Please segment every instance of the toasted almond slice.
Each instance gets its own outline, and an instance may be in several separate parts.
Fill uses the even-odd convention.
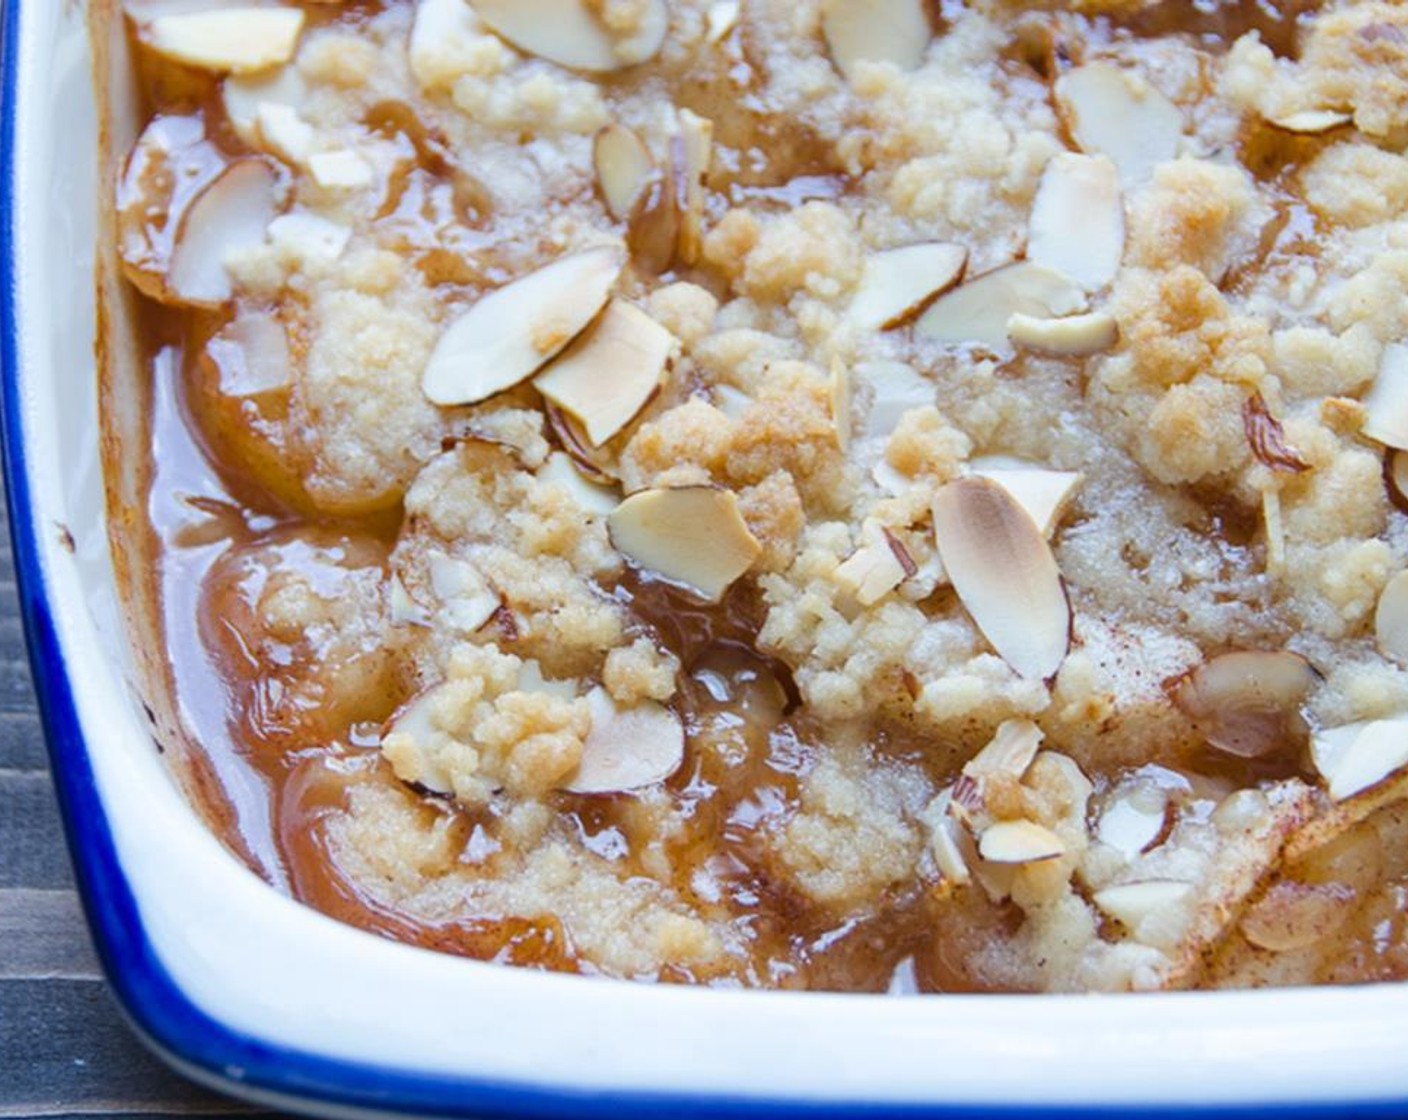
[[[677,253],[683,263],[691,265],[697,262],[702,248],[703,229],[704,185],[712,160],[713,122],[685,108],[678,113],[679,132],[671,147],[672,174],[675,180],[676,202],[679,218]]]
[[[1286,131],[1302,134],[1319,134],[1350,123],[1353,119],[1352,114],[1328,109],[1311,109],[1298,111],[1282,115],[1266,117],[1267,122]]]
[[[245,312],[228,324],[206,344],[220,372],[220,392],[226,396],[247,397],[287,388],[293,381],[293,370],[286,329],[277,316],[263,312]]]
[[[1388,472],[1389,480],[1398,498],[1404,505],[1408,505],[1408,451],[1395,450],[1390,453],[1388,464]]]
[[[912,559],[907,568],[902,545],[886,532],[879,522],[870,519],[862,526],[862,544],[834,571],[837,583],[852,594],[861,606],[870,606],[900,585],[913,570]]]
[[[1114,886],[1095,892],[1092,898],[1099,909],[1137,934],[1140,926],[1148,919],[1167,911],[1183,907],[1192,894],[1193,886],[1187,882],[1168,880],[1150,880]]]
[[[706,13],[706,41],[711,44],[717,44],[727,37],[738,23],[741,6],[739,0],[721,0],[710,6]]]
[[[188,207],[171,259],[167,286],[183,302],[201,305],[215,305],[230,299],[233,287],[225,264],[231,255],[264,244],[267,228],[275,216],[278,179],[268,164],[257,158],[243,158],[233,163]]]
[[[351,238],[351,229],[310,212],[298,211],[278,216],[268,225],[268,238],[275,246],[286,247],[304,259],[331,262],[341,255]]]
[[[390,618],[393,625],[401,626],[410,625],[427,628],[431,625],[430,612],[409,593],[399,575],[394,573],[390,579],[388,597],[388,609]]]
[[[266,102],[259,105],[256,115],[258,141],[267,151],[295,167],[301,165],[306,161],[315,136],[314,129],[289,105],[277,102]]]
[[[440,552],[432,552],[427,559],[431,588],[440,602],[438,617],[453,628],[467,634],[476,632],[492,618],[502,604],[501,598],[488,584],[472,564]]]
[[[452,84],[455,71],[447,62],[447,57],[467,49],[484,30],[468,0],[417,0],[413,25],[409,36],[407,57],[411,74],[422,89],[430,90]]]
[[[613,123],[601,129],[596,135],[593,148],[594,163],[599,187],[608,210],[615,219],[624,220],[630,216],[656,172],[655,163],[644,144],[633,130],[618,123]]]
[[[1113,280],[1124,254],[1125,222],[1118,172],[1113,162],[1105,156],[1061,152],[1046,165],[1033,205],[1029,226],[1028,259],[1060,273],[1090,292],[1103,288]]]
[[[590,515],[607,515],[620,503],[614,489],[586,478],[568,455],[562,452],[552,452],[537,475],[539,481],[562,485],[582,509]]]
[[[1375,628],[1377,643],[1382,652],[1403,664],[1408,664],[1408,571],[1401,571],[1391,578],[1381,593],[1375,614]]]
[[[608,529],[613,546],[641,566],[691,588],[710,601],[718,601],[730,585],[749,568],[762,548],[745,523],[734,491],[708,486],[690,486],[664,489],[646,489],[630,495],[608,516]]]
[[[952,795],[951,790],[944,790],[933,801],[923,817],[930,827],[931,847],[937,865],[942,876],[958,885],[965,885],[971,881],[971,874],[964,854],[961,833],[962,827],[950,812]]]
[[[1338,932],[1352,911],[1355,893],[1350,887],[1336,882],[1313,884],[1283,879],[1271,885],[1263,896],[1247,909],[1240,922],[1241,932],[1252,945],[1274,952],[1289,952],[1312,945]]]
[[[1241,758],[1259,758],[1278,751],[1293,752],[1304,742],[1305,726],[1299,709],[1318,678],[1315,671],[1303,656],[1284,651],[1235,651],[1219,655],[1198,666],[1178,681],[1169,694],[1175,705],[1192,720],[1211,747]]]
[[[317,186],[330,190],[355,190],[369,186],[373,182],[374,174],[371,164],[360,154],[348,148],[311,154],[306,159],[309,172]]]
[[[1086,153],[1107,155],[1115,164],[1125,185],[1147,179],[1155,166],[1176,156],[1181,139],[1184,120],[1176,106],[1143,78],[1108,63],[1096,61],[1073,69],[1060,76],[1054,85],[1057,105],[1076,144]]]
[[[612,299],[597,322],[575,340],[533,381],[537,390],[580,421],[592,446],[598,447],[627,426],[659,389],[666,366],[677,340],[646,313],[622,300]]]
[[[915,329],[918,336],[946,343],[976,343],[998,350],[1009,346],[1008,325],[1012,317],[1019,313],[1041,318],[1074,314],[1084,307],[1085,295],[1078,285],[1048,268],[1031,262],[1017,262],[984,274],[939,297],[918,320]]]
[[[853,424],[852,407],[852,384],[849,369],[843,361],[835,360],[832,365],[829,386],[831,417],[835,430],[838,447],[844,453],[849,449]]]
[[[1408,344],[1394,343],[1384,348],[1379,369],[1374,382],[1363,401],[1367,414],[1362,430],[1365,435],[1395,449],[1408,449]]]
[[[584,477],[597,484],[608,487],[615,487],[620,481],[620,471],[617,453],[610,444],[599,448],[592,446],[578,421],[550,401],[544,400],[544,411],[549,427],[556,436],[564,451]]]
[[[1169,805],[1167,796],[1163,791],[1151,788],[1126,791],[1112,796],[1107,802],[1098,820],[1095,832],[1098,841],[1122,853],[1128,860],[1152,849],[1166,833],[1169,823]]]
[[[891,435],[902,416],[911,409],[934,404],[936,399],[935,384],[915,371],[911,366],[901,362],[887,361],[875,361],[857,364],[854,371],[858,379],[871,387],[871,399],[864,426],[865,437]]]
[[[680,767],[684,753],[684,730],[679,718],[673,711],[650,699],[629,708],[619,708],[603,687],[597,687],[587,694],[593,724],[584,744],[581,760],[575,775],[563,788],[569,792],[583,794],[608,794],[632,791],[663,782]]]
[[[523,381],[564,348],[603,308],[623,266],[623,254],[614,247],[598,247],[564,256],[487,294],[449,326],[435,347],[423,374],[422,385],[426,397],[436,405],[476,404]]]
[[[901,472],[890,464],[883,454],[877,461],[871,471],[872,477],[876,483],[884,492],[893,496],[899,496],[907,492],[916,483],[913,478]]]
[[[719,383],[710,386],[709,393],[711,403],[728,418],[735,421],[741,418],[745,412],[755,404],[754,399],[747,394],[732,385]]]
[[[1408,717],[1401,716],[1323,730],[1312,737],[1311,752],[1315,767],[1328,782],[1330,796],[1337,801],[1342,801],[1371,788],[1408,764]]]
[[[549,679],[543,676],[540,663],[536,659],[526,658],[521,663],[518,674],[517,689],[524,692],[540,693],[566,700],[575,699],[578,694],[577,682],[569,679],[565,680]]]
[[[942,563],[963,605],[997,653],[1023,678],[1044,680],[1057,673],[1070,645],[1071,609],[1053,554],[1036,523],[1002,486],[984,478],[962,477],[943,485],[934,496],[933,517],[936,543]]]
[[[888,62],[905,72],[919,67],[933,34],[922,0],[823,0],[821,26],[830,54],[838,69],[848,79],[853,77],[858,64],[865,62]]]
[[[614,71],[644,62],[658,54],[668,33],[670,14],[665,0],[647,0],[641,7],[641,15],[634,33],[627,37],[616,34],[597,15],[602,5],[585,0],[471,0],[479,17],[496,33],[517,48],[568,68],[592,72]]]
[[[1118,340],[1118,326],[1113,316],[1103,312],[1095,312],[1058,318],[1039,318],[1019,312],[1011,316],[1007,325],[1008,338],[1017,346],[1046,353],[1072,357],[1085,356],[1110,349]]]
[[[979,851],[983,859],[992,863],[1020,865],[1058,858],[1067,852],[1066,844],[1054,832],[1034,822],[1023,820],[1009,820],[995,823],[984,830],[979,839]]]
[[[243,75],[229,75],[223,81],[221,91],[224,107],[232,126],[241,139],[253,146],[258,144],[257,124],[260,107],[266,104],[284,105],[297,112],[307,98],[307,87],[295,65],[285,65],[275,70]]]
[[[440,733],[437,728],[436,709],[446,687],[443,682],[424,690],[402,705],[387,721],[382,730],[381,750],[398,778],[402,781],[418,785],[433,792],[448,794],[453,792],[453,783],[445,769],[430,758],[426,748],[435,742]]]
[[[1049,539],[1059,524],[1084,477],[1081,473],[1046,469],[1035,464],[1009,465],[988,465],[1002,461],[1000,457],[978,457],[969,463],[973,475],[988,479],[1001,485],[1031,517],[1044,537]],[[1016,464],[1021,461],[1007,460]]]
[[[861,277],[847,312],[848,322],[863,331],[894,329],[910,321],[924,310],[932,300],[959,283],[969,255],[962,245],[940,242],[926,242],[872,253],[866,260]]]
[[[1044,735],[1039,726],[1029,719],[1009,719],[1000,724],[991,740],[963,766],[962,772],[980,783],[990,777],[1002,775],[1020,780],[1035,758]]]
[[[304,12],[295,8],[265,7],[239,7],[161,15],[139,29],[139,38],[163,57],[195,67],[220,72],[242,73],[260,70],[287,62],[293,56],[304,22]]]

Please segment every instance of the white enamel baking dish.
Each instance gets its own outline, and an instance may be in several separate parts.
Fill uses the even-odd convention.
[[[100,190],[96,107],[85,10],[76,0],[5,0],[0,135],[4,179],[2,336],[5,468],[30,647],[73,857],[102,960],[133,1025],[155,1049],[192,1077],[251,1100],[330,1115],[807,1115],[845,1113],[968,1116],[1050,1116],[1149,1109],[1168,1114],[1372,1115],[1408,1111],[1408,985],[1222,994],[1098,997],[886,997],[698,990],[547,975],[465,961],[385,941],[339,924],[284,898],[222,849],[183,798],[155,748],[133,678],[134,659],[122,629],[103,524],[104,500],[97,447],[94,264]]]

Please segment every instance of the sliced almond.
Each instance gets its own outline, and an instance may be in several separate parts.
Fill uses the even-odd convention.
[[[1168,880],[1152,880],[1114,886],[1095,892],[1093,900],[1098,908],[1136,934],[1143,923],[1166,912],[1183,908],[1191,897],[1194,887],[1188,882]]]
[[[709,387],[709,398],[712,404],[729,419],[736,421],[742,417],[755,403],[754,399],[734,386],[722,383],[718,383]]]
[[[852,385],[849,369],[845,363],[838,360],[833,362],[829,384],[830,409],[839,449],[844,453],[849,449],[853,424],[852,407]]]
[[[943,485],[934,496],[933,519],[937,548],[944,567],[963,605],[997,653],[1023,678],[1043,680],[1056,674],[1070,646],[1071,608],[1052,552],[1035,522],[1003,487],[987,479],[966,476]]]
[[[1327,781],[1330,796],[1338,802],[1368,790],[1408,764],[1408,717],[1396,717],[1322,730],[1312,738],[1311,753],[1316,768]]]
[[[539,693],[567,700],[575,699],[578,694],[577,681],[550,679],[543,676],[540,663],[536,659],[525,658],[520,665],[517,682],[517,690],[525,692]]]
[[[1066,844],[1054,832],[1036,823],[1024,820],[1010,820],[992,824],[981,833],[978,846],[982,858],[992,863],[1011,865],[1028,864],[1058,858],[1067,852]]]
[[[583,475],[570,456],[562,452],[552,452],[537,475],[539,481],[559,485],[565,488],[580,507],[590,515],[608,515],[620,502],[614,489],[590,480]]]
[[[1390,454],[1388,462],[1388,474],[1389,480],[1400,502],[1408,506],[1408,451],[1396,450]]]
[[[608,794],[632,791],[663,782],[680,767],[684,754],[684,731],[678,715],[659,703],[647,700],[629,708],[620,708],[603,688],[597,687],[586,695],[593,719],[576,774],[563,788],[569,792],[583,794]]]
[[[417,0],[414,20],[408,42],[407,57],[411,74],[422,89],[430,90],[452,84],[455,71],[447,62],[447,56],[471,49],[472,42],[483,33],[483,28],[468,0]]]
[[[305,160],[312,179],[319,187],[329,190],[357,190],[371,185],[374,180],[374,171],[367,159],[358,153],[348,148],[310,154]]]
[[[221,94],[227,117],[240,138],[253,146],[259,143],[257,128],[260,107],[266,105],[283,105],[295,111],[300,109],[307,97],[307,87],[295,65],[285,65],[274,70],[242,75],[228,75],[221,85]]]
[[[862,543],[835,571],[836,582],[851,594],[861,606],[870,606],[898,587],[915,569],[902,545],[877,522],[870,519],[862,526]]]
[[[258,247],[265,242],[267,228],[276,215],[278,180],[272,168],[260,158],[243,158],[232,163],[190,206],[182,222],[170,263],[168,287],[183,302],[201,305],[216,305],[231,298],[232,286],[226,263],[232,255]]]
[[[599,130],[594,140],[593,155],[598,184],[608,210],[614,219],[624,220],[630,216],[656,172],[655,164],[645,145],[633,130],[618,123],[612,123]]]
[[[1247,909],[1239,924],[1243,936],[1255,946],[1274,952],[1294,951],[1317,943],[1338,932],[1350,914],[1355,893],[1350,887],[1334,882],[1318,884],[1282,880],[1269,887],[1263,896]]]
[[[739,18],[741,5],[739,0],[721,0],[710,6],[706,13],[706,41],[712,44],[720,43],[729,35],[737,24]]]
[[[603,308],[623,266],[623,255],[613,247],[598,247],[567,255],[484,296],[449,326],[436,345],[423,374],[422,387],[427,398],[438,405],[470,404],[483,400],[522,382],[569,344]]]
[[[592,446],[598,447],[624,428],[658,391],[668,361],[677,341],[645,312],[622,300],[612,299],[596,323],[576,339],[533,382],[538,391],[580,421]]]
[[[1167,797],[1161,790],[1140,788],[1119,793],[1110,797],[1099,818],[1095,831],[1097,841],[1118,851],[1129,860],[1153,848],[1166,833],[1169,825],[1169,805]]]
[[[219,371],[220,391],[223,395],[242,398],[289,388],[293,379],[293,366],[285,327],[277,316],[264,312],[245,312],[229,323],[208,342],[206,348]]]
[[[1002,460],[997,457],[978,457],[969,463],[973,475],[988,479],[1001,485],[1031,517],[1044,537],[1049,539],[1064,516],[1083,479],[1082,473],[1047,469],[1034,464],[1023,464],[1016,460]],[[1014,465],[998,465],[1005,462]]]
[[[445,768],[430,758],[428,749],[442,735],[437,726],[436,711],[446,685],[442,683],[424,690],[400,707],[384,725],[381,738],[381,750],[399,779],[437,793],[453,794],[453,784]]]
[[[218,72],[242,73],[260,70],[287,62],[293,56],[304,22],[304,12],[295,8],[267,7],[237,7],[161,15],[139,28],[139,39],[162,56],[187,65]]]
[[[1382,652],[1402,664],[1408,664],[1408,571],[1401,571],[1391,578],[1381,592],[1375,615],[1375,628],[1377,644]]]
[[[600,16],[603,6],[590,0],[472,0],[472,6],[483,21],[495,32],[518,49],[568,68],[592,72],[607,72],[642,63],[655,56],[663,46],[671,18],[665,0],[647,0],[639,6],[640,16],[630,36],[617,34]]]
[[[1009,345],[1008,323],[1018,313],[1038,318],[1072,315],[1084,307],[1085,295],[1078,285],[1048,268],[1031,262],[1018,262],[984,274],[939,297],[917,321],[915,335],[947,343],[976,343],[998,350]]]
[[[1122,182],[1129,184],[1148,178],[1155,166],[1176,156],[1184,127],[1180,111],[1170,100],[1141,77],[1105,62],[1096,61],[1069,70],[1058,78],[1054,88],[1057,104],[1073,139],[1084,153],[1107,155],[1118,168]]]
[[[337,260],[351,239],[351,229],[310,212],[296,211],[278,216],[269,224],[267,232],[269,240],[276,246],[285,247],[305,260],[328,262]]]
[[[313,128],[299,116],[296,110],[285,104],[267,101],[259,106],[256,114],[258,142],[265,150],[294,166],[301,166],[307,158],[315,136]]]
[[[1000,724],[992,739],[962,767],[962,773],[979,782],[995,776],[1004,776],[1021,780],[1035,758],[1044,735],[1038,725],[1027,719],[1009,719]]]
[[[710,601],[718,601],[731,584],[750,567],[762,548],[746,525],[734,491],[708,486],[642,490],[627,497],[607,518],[612,545],[642,567],[691,588]]]
[[[1363,401],[1367,414],[1362,430],[1365,435],[1395,449],[1408,449],[1408,344],[1394,343],[1384,348],[1379,369],[1374,382]]]
[[[956,244],[940,242],[926,242],[872,253],[866,260],[861,277],[847,312],[848,321],[860,331],[893,329],[910,321],[924,310],[932,300],[959,283],[969,256],[965,247]]]
[[[1114,317],[1104,312],[1095,312],[1058,318],[1041,318],[1017,312],[1010,317],[1007,326],[1008,337],[1016,346],[1054,355],[1077,357],[1101,352],[1112,348],[1118,340],[1118,325]]]
[[[1319,134],[1351,123],[1353,119],[1351,114],[1335,110],[1323,109],[1312,109],[1293,112],[1282,115],[1266,117],[1267,122],[1283,130],[1300,134]]]
[[[702,249],[705,182],[712,160],[713,122],[686,109],[681,109],[678,116],[679,133],[672,143],[672,174],[675,184],[679,220],[677,257],[686,265],[696,264]]]
[[[1292,753],[1303,744],[1306,732],[1300,708],[1319,677],[1304,657],[1289,651],[1234,651],[1211,658],[1178,680],[1169,693],[1176,707],[1191,719],[1210,746],[1241,758],[1260,758],[1276,752]]]
[[[871,390],[870,406],[865,418],[864,433],[867,437],[891,435],[904,414],[914,408],[933,405],[936,399],[936,385],[905,363],[889,361],[874,361],[857,364],[854,371],[857,379],[869,385]]]
[[[944,790],[935,799],[925,814],[925,820],[930,825],[931,847],[936,863],[943,878],[957,885],[965,885],[971,881],[971,876],[963,848],[962,825],[950,814],[952,791]]]
[[[482,628],[502,606],[502,600],[470,562],[433,551],[427,561],[431,589],[439,601],[438,619],[462,633],[471,634]]]
[[[1271,412],[1262,394],[1254,391],[1244,401],[1242,411],[1244,435],[1253,454],[1262,464],[1279,473],[1298,474],[1311,469],[1311,465],[1285,442],[1283,425]]]
[[[585,478],[601,486],[613,487],[620,482],[620,468],[616,452],[611,444],[599,448],[592,446],[578,421],[550,401],[544,400],[544,414],[549,426],[565,452]]]
[[[1118,169],[1108,157],[1063,152],[1049,160],[1038,187],[1030,218],[1027,258],[1071,279],[1090,293],[1111,283],[1122,262],[1125,238],[1125,224]]]
[[[409,593],[399,575],[394,573],[389,581],[388,602],[389,615],[393,625],[402,626],[410,625],[427,628],[431,625],[430,612]]]
[[[888,62],[904,72],[919,67],[933,34],[922,0],[822,0],[821,29],[831,56],[841,74],[852,79],[858,65],[867,62]]]

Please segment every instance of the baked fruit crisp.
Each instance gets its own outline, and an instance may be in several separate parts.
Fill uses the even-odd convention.
[[[911,0],[356,0],[274,4],[130,0],[123,14],[147,122],[119,171],[113,224],[150,392],[145,525],[116,524],[116,541],[152,534],[174,694],[206,761],[205,806],[231,846],[280,888],[342,920],[451,953],[556,970],[715,985],[905,991],[1160,989],[1408,978],[1408,202],[1408,6],[1088,1],[1065,8]]]

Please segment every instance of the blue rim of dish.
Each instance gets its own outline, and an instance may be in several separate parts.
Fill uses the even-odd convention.
[[[1163,1104],[1070,1106],[922,1104],[853,1100],[827,1101],[623,1090],[589,1091],[505,1080],[434,1075],[331,1058],[310,1051],[275,1045],[228,1027],[195,1005],[169,974],[143,929],[133,892],[126,881],[94,778],[66,664],[47,597],[25,457],[26,445],[19,401],[19,341],[13,296],[17,290],[13,196],[16,183],[15,145],[20,45],[19,18],[27,0],[4,0],[0,8],[0,185],[0,375],[0,438],[17,584],[28,650],[66,836],[84,906],[105,973],[130,1024],[149,1046],[183,1072],[209,1085],[264,1104],[330,1108],[346,1114],[469,1117],[682,1117],[803,1117],[852,1115],[997,1120],[1031,1117],[1045,1120],[1138,1113],[1163,1117],[1238,1118],[1388,1117],[1408,1115],[1408,1100],[1218,1105]]]

